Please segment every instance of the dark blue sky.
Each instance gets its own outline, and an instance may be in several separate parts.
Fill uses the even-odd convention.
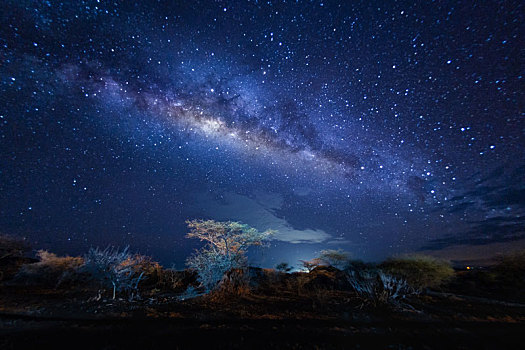
[[[343,248],[353,253],[354,257],[369,260],[422,249],[436,251],[460,245],[467,247],[524,241],[525,187],[523,59],[523,7],[520,1],[231,1],[8,1],[3,4],[0,26],[0,231],[28,237],[35,245],[62,253],[79,254],[91,246],[123,245],[180,267],[197,242],[185,240],[185,219],[203,218],[239,220],[261,229],[279,230],[270,248],[256,255],[256,260],[266,265],[312,257],[322,248]]]

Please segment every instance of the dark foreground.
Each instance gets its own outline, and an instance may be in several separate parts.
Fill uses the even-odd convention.
[[[6,253],[0,263],[0,350],[29,349],[275,349],[522,349],[525,337],[525,283],[524,277],[525,252],[511,257],[492,268],[455,270],[438,262],[424,258],[387,261],[378,266],[354,262],[343,270],[324,265],[317,266],[308,272],[287,273],[275,270],[250,267],[228,270],[214,286],[213,291],[206,294],[193,270],[178,271],[164,268],[148,259],[127,258],[120,266],[140,261],[133,267],[147,277],[132,288],[114,292],[106,279],[83,271],[84,257],[61,257],[41,251],[37,260]],[[415,290],[403,289],[405,279],[421,289]],[[365,285],[375,293],[363,293]],[[380,268],[393,274],[387,278]],[[395,274],[404,277],[396,280]]]
[[[223,295],[180,301],[166,294],[133,302],[107,299],[91,300],[80,292],[64,293],[60,291],[21,289],[17,287],[3,287],[0,296],[0,349],[7,349],[179,349],[260,349],[264,348],[307,349],[355,349],[370,348],[393,349],[508,349],[521,348],[525,326],[525,307],[512,303],[499,303],[486,299],[472,299],[442,294],[420,296],[409,301],[411,309],[369,307],[361,305],[352,293],[327,292],[322,295],[304,294],[299,296],[285,293],[281,295]]]
[[[368,348],[403,349],[505,349],[520,348],[523,340],[523,324],[472,322],[451,323],[435,322],[384,322],[362,323],[310,320],[242,320],[203,321],[188,319],[114,319],[80,320],[63,319],[58,320],[2,316],[1,349],[41,348],[100,349],[150,349],[157,347],[176,349],[206,348],[211,349],[257,349],[264,348],[351,349]]]

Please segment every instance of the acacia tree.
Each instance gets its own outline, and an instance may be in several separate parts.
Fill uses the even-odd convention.
[[[304,269],[309,273],[313,271],[316,268],[325,264],[325,262],[319,258],[313,258],[315,259],[307,260],[299,260],[303,266]]]
[[[328,249],[326,250],[322,250],[320,253],[319,259],[329,265],[339,269],[343,269],[349,264],[350,260],[350,253],[347,252],[341,249],[336,250],[332,249]]]
[[[247,225],[231,221],[223,222],[219,222],[212,220],[192,220],[187,222],[190,232],[185,236],[188,238],[196,238],[207,243],[204,247],[194,253],[187,261],[188,267],[197,271],[201,282],[206,291],[211,290],[227,271],[233,268],[239,268],[246,265],[246,252],[249,246],[262,246],[271,236],[274,232],[270,230],[261,232]]]

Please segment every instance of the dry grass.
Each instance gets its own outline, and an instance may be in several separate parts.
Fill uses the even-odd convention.
[[[32,264],[23,265],[16,277],[19,280],[25,281],[28,284],[39,284],[47,286],[60,287],[68,286],[74,283],[78,283],[85,280],[84,275],[77,270],[84,264],[84,259],[80,257],[69,257],[71,256],[60,257],[53,253],[43,250],[38,250],[37,255],[40,261]]]

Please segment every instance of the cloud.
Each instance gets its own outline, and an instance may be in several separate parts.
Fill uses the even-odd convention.
[[[313,228],[298,230],[294,228],[283,218],[277,216],[275,211],[281,208],[283,201],[282,197],[278,194],[261,192],[256,194],[254,198],[230,192],[226,192],[219,196],[215,196],[208,194],[201,194],[197,195],[197,203],[199,212],[204,213],[205,216],[217,220],[229,220],[240,221],[260,230],[272,229],[277,231],[274,237],[275,240],[293,243],[320,243],[332,238],[329,234],[322,230]]]
[[[525,239],[525,219],[522,217],[512,218],[500,216],[470,223],[472,226],[469,231],[464,232],[460,235],[450,235],[437,239],[431,241],[422,247],[422,249],[431,250],[437,250],[456,245],[485,245],[495,243],[511,242]]]
[[[335,239],[327,242],[325,243],[332,245],[349,245],[353,243],[352,241],[348,240],[339,239]],[[352,244],[355,245],[357,244]]]
[[[422,249],[433,250],[439,250],[450,246],[463,245],[469,246],[484,245],[517,241],[525,239],[525,182],[522,175],[525,170],[525,166],[514,168],[509,166],[496,169],[484,177],[476,173],[470,180],[464,191],[456,195],[449,200],[447,206],[441,208],[446,210],[451,214],[468,215],[479,219],[465,221],[468,226],[465,230],[429,241]]]

